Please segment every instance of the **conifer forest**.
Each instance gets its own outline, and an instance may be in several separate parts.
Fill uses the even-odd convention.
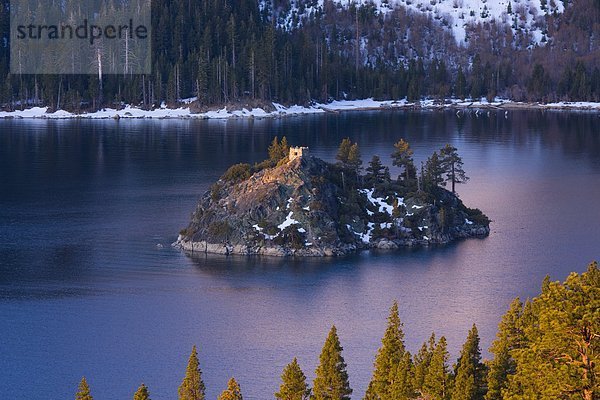
[[[400,318],[402,306],[395,302],[391,306],[380,348],[374,358],[372,377],[365,394],[353,393],[349,380],[343,355],[343,348],[335,325],[331,327],[319,356],[312,386],[295,358],[282,370],[280,386],[274,397],[281,400],[347,400],[360,397],[365,400],[407,400],[411,399],[452,400],[572,399],[593,400],[600,397],[600,372],[598,368],[600,344],[600,270],[594,261],[583,274],[572,273],[564,282],[552,281],[546,276],[539,295],[523,302],[516,297],[502,318],[490,351],[492,359],[482,360],[479,335],[475,323],[469,331],[457,361],[450,360],[446,338],[433,332],[415,353],[411,354],[404,344],[404,326]],[[178,400],[204,400],[206,397],[198,351],[194,345],[178,393]],[[242,389],[233,376],[217,400],[243,400]],[[93,400],[92,392],[84,376],[76,394],[76,400]],[[133,400],[149,400],[151,393],[143,382],[134,395]]]
[[[317,6],[316,0],[294,2],[287,0],[152,0],[152,73],[148,75],[22,75],[9,73],[9,0],[3,0],[0,6],[0,29],[4,36],[0,51],[0,104],[6,111],[39,105],[72,111],[95,110],[105,106],[118,107],[128,104],[150,109],[163,103],[176,107],[180,99],[195,98],[194,107],[200,110],[215,106],[249,104],[269,108],[272,102],[288,105],[362,98],[419,100],[426,97],[436,99],[456,98],[493,99],[497,96],[517,101],[600,101],[600,46],[596,38],[600,35],[600,2],[593,0],[564,0],[564,13],[550,12],[536,18],[544,35],[537,43],[529,30],[522,27],[519,21],[528,16],[520,14],[516,3],[506,6],[507,23],[484,18],[466,26],[466,39],[459,43],[437,19],[409,10],[400,3],[387,13],[381,13],[372,2],[350,2],[346,6],[327,0],[313,12],[304,12]],[[118,3],[110,3],[104,8],[107,13],[118,12]],[[544,0],[541,8],[549,7]]]

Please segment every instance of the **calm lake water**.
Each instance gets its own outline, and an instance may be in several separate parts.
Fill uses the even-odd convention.
[[[355,398],[361,398],[370,377],[373,362],[393,299],[398,299],[409,350],[415,352],[432,331],[446,335],[454,361],[472,323],[478,324],[485,356],[500,318],[512,298],[535,296],[545,274],[562,281],[570,271],[583,271],[591,260],[600,258],[600,118],[597,114],[522,112],[458,116],[452,112],[366,112],[269,120],[195,121],[0,121],[0,399],[71,399],[83,374],[87,377],[96,400],[130,398],[141,381],[149,386],[153,400],[175,399],[192,345],[197,343],[208,397],[215,398],[232,375],[239,379],[245,399],[270,399],[278,387],[281,370],[295,355],[312,382],[321,346],[332,323],[338,326]],[[493,220],[491,236],[482,240],[468,240],[443,248],[359,255],[343,259],[309,260],[210,257],[194,260],[169,247],[185,225],[199,197],[230,164],[265,159],[267,146],[275,135],[286,135],[292,144],[310,146],[312,154],[332,161],[341,138],[348,136],[360,144],[364,161],[376,153],[386,160],[393,143],[404,136],[413,146],[418,163],[448,142],[458,147],[471,180],[458,190],[466,205],[480,208]]]

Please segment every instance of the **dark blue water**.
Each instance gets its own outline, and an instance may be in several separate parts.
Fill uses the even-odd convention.
[[[320,350],[331,324],[337,324],[356,398],[362,398],[392,299],[398,299],[409,349],[415,352],[432,331],[447,336],[454,360],[472,322],[479,326],[485,355],[500,317],[512,298],[534,296],[545,274],[563,280],[570,271],[583,271],[589,261],[600,258],[600,121],[598,115],[527,112],[481,116],[426,112],[347,113],[343,114],[273,120],[194,121],[0,121],[0,399],[72,399],[82,375],[87,377],[96,400],[130,398],[141,381],[149,386],[153,399],[175,399],[192,344],[198,344],[208,397],[215,398],[231,375],[237,377],[246,399],[269,399],[277,389],[282,367],[295,356],[312,381]],[[365,161],[376,153],[386,158],[394,142],[403,136],[412,143],[419,162],[448,142],[459,148],[471,181],[458,189],[465,204],[482,209],[494,222],[488,239],[464,241],[444,248],[360,255],[337,260],[294,260],[211,257],[193,260],[168,247],[186,223],[200,195],[231,163],[260,161],[273,135],[286,135],[292,144],[310,146],[312,153],[332,161],[341,138],[348,136],[359,142]]]

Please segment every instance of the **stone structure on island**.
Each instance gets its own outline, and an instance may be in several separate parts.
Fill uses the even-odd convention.
[[[296,159],[298,158],[307,157],[309,156],[309,148],[307,147],[291,147],[289,153],[289,162],[291,162]]]

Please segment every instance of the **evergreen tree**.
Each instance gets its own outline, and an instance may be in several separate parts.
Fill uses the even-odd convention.
[[[564,283],[544,281],[541,294],[526,305],[520,319],[524,340],[521,347],[510,351],[516,362],[516,373],[508,377],[509,385],[502,393],[504,399],[513,400],[526,398],[547,399],[573,399],[594,400],[600,396],[600,370],[596,367],[600,362],[600,273],[597,263],[591,263],[584,274],[571,273]]]
[[[348,155],[347,166],[356,174],[358,174],[361,168],[362,162],[360,151],[358,144],[354,143],[350,148]]]
[[[476,54],[473,59],[472,63],[471,78],[471,82],[470,86],[471,88],[471,98],[474,100],[480,100],[482,96],[486,91],[485,84],[485,76],[484,69],[482,66],[481,58],[479,54]]]
[[[405,139],[402,139],[394,144],[395,151],[391,155],[393,161],[393,165],[399,167],[403,169],[403,178],[406,186],[410,182],[416,178],[416,169],[414,165],[413,156],[413,151],[410,147],[409,143],[403,140]]]
[[[142,383],[140,387],[137,390],[134,395],[133,400],[151,400],[150,398],[148,389],[146,385]]]
[[[426,162],[422,174],[423,189],[428,192],[432,191],[439,186],[445,182],[443,177],[444,171],[442,164],[437,152],[434,152],[430,158]]]
[[[549,87],[550,78],[541,64],[535,64],[533,71],[528,83],[528,89],[530,97],[534,99],[539,101],[543,100],[550,88]]]
[[[350,139],[348,138],[344,138],[340,144],[336,157],[336,158],[341,164],[341,165],[345,166],[348,164],[352,143]]]
[[[369,187],[375,187],[385,182],[385,168],[382,164],[378,155],[374,155],[369,163],[368,167],[366,169],[365,180],[365,184]]]
[[[466,95],[467,92],[466,87],[466,78],[462,69],[460,66],[457,73],[457,77],[455,89],[455,95],[460,99],[464,99]]]
[[[573,100],[589,100],[598,96],[591,70],[599,63],[594,40],[598,35],[598,28],[594,24],[600,17],[599,1],[567,1],[560,19],[554,2],[540,0],[546,17],[551,19],[553,29],[542,33],[542,42],[547,39],[553,46],[536,46],[518,10],[509,2],[504,6],[515,31],[507,33],[501,24],[482,24],[468,29],[463,48],[448,41],[448,34],[438,21],[415,13],[408,15],[393,9],[386,19],[369,4],[335,7],[329,2],[323,2],[322,9],[307,18],[302,8],[296,14],[280,1],[263,3],[250,0],[226,0],[222,2],[170,0],[152,5],[152,26],[159,27],[152,36],[153,60],[152,73],[142,78],[104,75],[101,80],[87,76],[20,76],[9,74],[9,46],[0,46],[0,104],[8,109],[26,105],[61,106],[84,110],[88,108],[98,109],[114,102],[155,106],[165,101],[174,106],[180,98],[197,96],[200,107],[243,101],[254,107],[275,100],[283,105],[335,99],[373,97],[418,100],[424,95],[445,97],[449,92],[450,73],[454,73],[455,95],[461,99],[470,92],[474,98],[495,95],[496,91],[514,94],[515,99],[539,96],[529,91],[530,60],[544,60],[546,96],[556,95]],[[564,65],[568,65],[574,70],[569,85],[556,85],[554,73]],[[3,0],[0,4],[0,24],[7,39],[10,28],[9,2]],[[458,65],[466,54],[476,54],[469,62],[470,68],[456,71],[444,65]],[[71,20],[74,6],[67,0],[61,20]],[[276,20],[291,18],[291,25],[282,30]],[[103,1],[107,16],[115,10],[110,1]],[[359,42],[372,36],[368,47],[361,52]],[[567,49],[560,58],[552,56],[555,48]],[[407,56],[407,65],[397,62],[398,53]],[[480,15],[489,16],[489,8],[486,4]],[[501,71],[509,61],[508,74]],[[87,64],[93,60],[77,60]]]
[[[188,363],[185,376],[178,390],[179,396],[179,400],[205,400],[205,386],[202,379],[202,374],[200,369],[196,346],[194,344]]]
[[[414,366],[409,352],[406,351],[399,364],[394,367],[395,372],[389,388],[389,394],[387,398],[391,400],[406,400],[414,398],[415,393],[413,384],[414,380]]]
[[[488,390],[485,397],[486,400],[502,400],[502,391],[506,389],[508,382],[508,377],[516,372],[516,363],[514,359],[511,355],[511,351],[517,350],[524,339],[519,324],[523,309],[523,305],[518,297],[511,304],[509,309],[502,319],[499,325],[496,339],[491,346],[490,351],[495,357],[488,363],[488,371],[487,382]]]
[[[75,398],[77,400],[93,400],[88,384],[85,377],[82,377]]]
[[[451,182],[452,193],[455,193],[455,185],[458,183],[466,183],[469,179],[464,171],[462,158],[458,154],[458,149],[448,144],[440,150],[441,162],[441,166],[446,176],[447,181]]]
[[[368,399],[392,399],[390,392],[390,388],[393,382],[396,381],[396,375],[405,373],[397,370],[404,359],[405,352],[403,325],[399,317],[398,306],[397,300],[393,302],[388,318],[388,324],[382,340],[382,345],[378,351],[374,364],[374,370],[372,378],[369,384],[365,398]],[[402,390],[400,388],[395,390]]]
[[[287,139],[284,135],[280,143],[277,136],[273,140],[271,144],[268,149],[269,160],[272,166],[277,165],[281,160],[286,159],[289,155],[289,150],[290,148],[288,144]]]
[[[454,385],[452,393],[452,400],[482,400],[485,394],[485,371],[484,366],[481,361],[481,354],[479,346],[479,338],[477,328],[474,324],[468,335],[467,339],[463,346],[458,362],[456,366]]]
[[[311,400],[349,400],[352,390],[349,385],[348,376],[346,369],[346,364],[342,356],[342,349],[337,333],[336,327],[332,326],[324,345],[319,359],[320,362],[316,370],[316,376],[313,385],[313,392],[311,396]]]
[[[295,357],[292,362],[285,367],[281,375],[282,383],[279,390],[275,395],[276,399],[287,400],[305,400],[309,399],[311,391],[306,382],[306,378],[299,365]]]
[[[424,385],[425,378],[427,374],[436,345],[435,337],[435,333],[432,333],[428,341],[423,344],[419,351],[415,356],[414,389],[421,391]]]
[[[428,370],[424,380],[423,388],[422,392],[427,396],[433,400],[448,400],[450,396],[449,385],[450,378],[448,370],[448,360],[447,343],[445,337],[442,335],[433,352]]]
[[[227,389],[225,390],[219,395],[218,400],[243,400],[243,398],[240,387],[236,380],[232,377],[228,382]]]

